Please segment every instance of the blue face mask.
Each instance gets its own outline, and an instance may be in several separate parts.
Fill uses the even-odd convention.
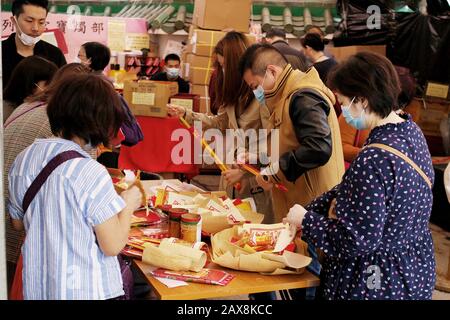
[[[253,90],[254,95],[256,99],[260,104],[260,105],[264,105],[265,103],[265,94],[263,86],[267,72],[267,69],[262,82],[255,90]]]
[[[352,116],[351,111],[350,113],[350,108],[353,103],[353,102],[355,100],[355,96],[351,101],[349,105],[347,106],[341,105],[342,113],[347,123],[358,130],[363,130],[367,128],[366,122],[365,119],[365,110],[363,109],[359,117],[356,118]]]

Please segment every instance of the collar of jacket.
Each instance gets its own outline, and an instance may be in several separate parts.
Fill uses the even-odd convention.
[[[315,92],[329,101],[331,108],[335,102],[335,97],[331,90],[324,85],[316,69],[312,67],[306,73],[300,72],[302,71],[292,69],[291,65],[288,64],[279,77],[276,82],[274,88],[265,94],[266,104],[270,111],[273,124],[277,127],[283,120],[283,109],[288,99],[290,104],[290,97],[296,92],[302,90],[314,91]]]

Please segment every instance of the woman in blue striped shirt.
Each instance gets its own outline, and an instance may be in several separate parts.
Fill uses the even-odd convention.
[[[79,74],[62,80],[48,104],[47,111],[53,136],[49,139],[39,139],[17,156],[9,174],[9,188],[10,196],[8,208],[16,229],[25,228],[26,238],[22,249],[23,257],[23,291],[25,299],[111,299],[124,295],[120,269],[117,256],[126,243],[130,225],[131,215],[141,204],[141,195],[136,186],[118,195],[105,168],[90,157],[87,151],[101,143],[107,146],[120,127],[124,116],[120,100],[109,82],[96,75]],[[31,184],[49,161],[59,154],[70,150],[76,151],[85,157],[66,161],[55,169],[40,189],[25,212],[21,209],[24,196]]]

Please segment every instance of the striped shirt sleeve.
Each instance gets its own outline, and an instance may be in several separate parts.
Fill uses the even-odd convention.
[[[17,198],[15,197],[11,197],[8,201],[7,208],[8,206],[8,212],[12,219],[19,220],[23,220],[24,214],[21,205],[20,205],[16,202]]]
[[[9,172],[8,177],[9,181],[8,188],[9,193],[11,196],[7,199],[7,208],[8,212],[12,219],[19,220],[23,220],[24,216],[24,213],[22,207],[22,203],[20,202],[19,204],[19,199],[18,195],[20,190],[17,188],[19,187],[16,180],[16,177],[11,175]],[[13,164],[12,169],[14,169],[14,165]]]
[[[89,160],[91,163],[89,177],[92,179],[82,179],[87,181],[82,181],[81,186],[82,190],[80,190],[82,195],[80,202],[81,207],[83,207],[88,221],[91,225],[95,226],[103,223],[124,209],[127,203],[116,193],[110,176],[105,168],[95,161]]]

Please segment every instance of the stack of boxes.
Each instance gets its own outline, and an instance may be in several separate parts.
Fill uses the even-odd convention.
[[[188,44],[182,56],[183,66],[182,76],[191,83],[191,93],[200,96],[200,104],[199,111],[205,113],[209,113],[211,103],[209,95],[209,84],[212,72],[214,71],[215,65],[214,49],[218,42],[225,36],[226,32],[220,31],[228,29],[241,32],[248,33],[252,2],[251,0],[195,0],[195,6],[193,20],[193,24],[190,30]],[[255,42],[255,38],[250,36],[250,42]]]

